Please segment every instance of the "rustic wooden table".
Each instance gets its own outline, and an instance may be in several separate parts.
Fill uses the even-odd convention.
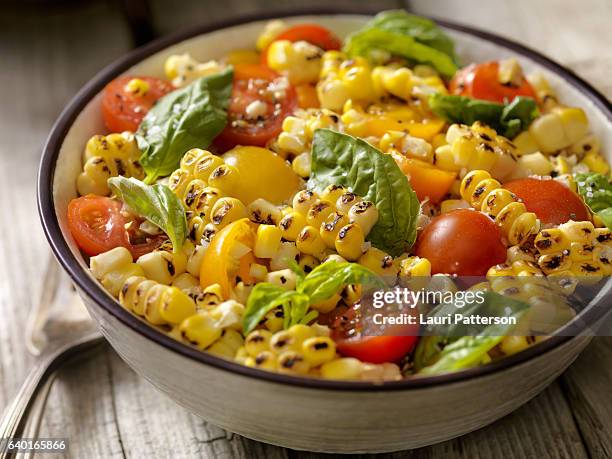
[[[124,2],[98,1],[3,5],[0,15],[0,402],[0,409],[4,408],[23,379],[32,361],[24,346],[24,325],[28,311],[39,299],[46,266],[53,261],[39,225],[35,201],[35,178],[42,145],[57,115],[76,90],[105,65],[128,50],[143,34],[133,34],[125,17]],[[225,432],[192,415],[158,393],[106,346],[83,362],[63,369],[53,387],[42,426],[42,437],[69,437],[71,457],[285,457],[320,457],[266,445]],[[455,457],[474,458],[497,457],[612,457],[612,338],[596,338],[571,368],[538,397],[514,413],[484,429],[446,443],[391,455],[395,457]],[[498,2],[468,0],[412,0],[408,6],[414,11],[477,26],[518,40],[541,51],[579,73],[610,97],[612,93],[610,38],[612,3],[608,0],[521,0]],[[184,1],[180,7],[161,0],[151,0],[150,17],[156,34],[239,14],[279,7],[289,8],[300,4],[299,0],[264,0]],[[367,0],[369,8],[390,8],[406,5],[400,0]],[[366,1],[336,0],[333,5],[366,5]],[[309,0],[307,5],[327,5],[329,0]]]

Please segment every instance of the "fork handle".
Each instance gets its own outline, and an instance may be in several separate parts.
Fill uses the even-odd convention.
[[[21,433],[30,410],[37,396],[47,380],[65,361],[95,347],[104,341],[99,333],[95,332],[79,339],[43,354],[39,358],[36,363],[30,371],[15,398],[5,411],[0,422],[0,439],[14,439]],[[2,459],[10,456],[5,447],[0,453]]]

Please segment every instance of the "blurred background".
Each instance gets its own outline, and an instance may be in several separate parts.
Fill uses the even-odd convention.
[[[456,21],[498,33],[535,48],[581,75],[608,97],[612,94],[612,53],[610,49],[610,24],[612,20],[612,1],[608,0],[347,0],[37,0],[0,0],[0,412],[16,391],[32,361],[25,348],[23,337],[27,311],[40,299],[42,280],[52,258],[38,221],[35,196],[36,174],[42,147],[55,119],[76,91],[106,65],[138,45],[165,34],[199,24],[208,24],[238,15],[321,6],[351,10],[405,8],[413,12]],[[53,389],[42,426],[42,436],[70,437],[72,457],[180,456],[182,451],[228,457],[283,456],[277,449],[232,436],[187,413],[159,395],[129,369],[110,349],[104,348],[80,365],[63,369]],[[586,457],[582,441],[595,445],[595,457],[612,457],[610,423],[598,424],[600,419],[612,420],[612,403],[602,403],[597,394],[609,393],[612,370],[603,364],[612,361],[612,340],[601,337],[558,382],[524,408],[484,430],[415,455],[421,458],[452,453],[457,457],[486,457],[500,451],[500,445],[516,450],[517,457]]]

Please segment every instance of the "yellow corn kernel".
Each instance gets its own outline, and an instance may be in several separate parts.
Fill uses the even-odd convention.
[[[582,161],[582,163],[588,167],[590,171],[602,174],[602,175],[606,175],[610,172],[610,167],[604,157],[598,153],[593,153],[591,152],[586,154]]]
[[[201,349],[205,349],[208,347],[221,337],[222,329],[218,326],[216,321],[208,314],[202,313],[198,313],[184,320],[180,325],[180,329],[181,335],[185,340]]]
[[[347,191],[346,188],[341,185],[328,185],[323,191],[320,196],[321,201],[326,201],[331,203],[335,203],[341,195]]]
[[[593,134],[589,134],[584,137],[569,147],[569,152],[576,155],[580,157],[587,154],[596,154],[600,153],[601,144],[597,137],[596,138]]]
[[[284,322],[284,314],[282,308],[276,308],[265,315],[263,320],[259,323],[262,325],[268,330],[273,333],[279,331],[283,328]]]
[[[354,380],[359,379],[364,368],[364,364],[357,359],[348,357],[346,358],[340,358],[324,363],[321,367],[321,375],[324,379],[343,380]]]
[[[287,75],[291,83],[296,85],[317,82],[321,66],[321,59],[322,49],[305,41],[300,41],[292,42],[288,40],[277,40],[271,43],[267,51],[267,65],[274,70],[280,73]]]
[[[398,267],[394,262],[392,257],[380,249],[371,246],[358,260],[357,262],[383,278],[388,284],[393,285],[397,277],[399,271]]]
[[[261,353],[270,349],[270,341],[272,337],[272,333],[268,330],[258,329],[260,330],[255,330],[248,334],[244,342],[244,346],[246,351],[250,356],[255,357]]]
[[[500,350],[506,355],[512,355],[522,351],[529,347],[529,344],[525,336],[506,336],[500,344]]]
[[[352,223],[341,228],[335,242],[335,248],[339,255],[350,261],[355,261],[362,255],[364,246],[365,238],[364,234],[359,225]]]
[[[303,152],[294,158],[292,162],[292,168],[294,172],[298,175],[303,178],[308,178],[311,173],[311,156],[310,152]]]
[[[269,345],[271,350],[277,354],[290,350],[300,350],[302,341],[296,341],[296,337],[288,332],[288,330],[282,330],[273,334],[270,340]]]
[[[517,146],[517,151],[521,156],[537,152],[540,149],[532,134],[528,131],[523,131],[517,136],[513,139],[513,143]]]
[[[279,223],[279,227],[281,231],[282,238],[288,241],[295,241],[302,230],[306,225],[306,219],[304,215],[300,213],[295,211],[291,211],[282,218]]]
[[[154,325],[161,325],[166,323],[161,314],[161,300],[166,291],[170,287],[159,284],[155,284],[146,292],[144,302],[144,315],[147,321]]]
[[[237,220],[248,217],[247,209],[241,201],[235,198],[224,197],[217,200],[211,211],[211,220],[217,229],[218,230]]]
[[[295,194],[293,199],[292,206],[294,211],[299,213],[305,217],[306,217],[312,205],[313,205],[318,201],[318,197],[317,193],[309,190],[303,190]]]
[[[553,163],[545,156],[539,152],[527,154],[520,157],[517,162],[519,167],[521,168],[525,175],[537,175],[544,176],[551,175],[553,168]]]
[[[372,228],[376,223],[378,221],[379,213],[374,204],[370,201],[362,201],[355,204],[349,209],[348,216],[351,222],[358,224],[361,228],[365,236],[367,236]]]
[[[336,208],[339,213],[344,214],[348,214],[348,213],[352,206],[363,200],[358,196],[351,192],[345,192],[337,199],[336,204]]]
[[[310,272],[320,264],[319,260],[313,256],[308,254],[300,253],[297,261],[300,268],[306,273]]]
[[[349,224],[350,222],[349,218],[345,215],[337,212],[332,212],[321,225],[320,229],[320,233],[323,240],[327,247],[331,248],[335,248],[335,243],[338,234],[341,228]]]
[[[281,243],[282,231],[277,227],[270,224],[258,225],[254,251],[255,256],[259,258],[272,258],[278,251]]]
[[[131,262],[130,264],[122,266],[105,274],[100,281],[104,287],[113,296],[117,298],[121,290],[127,279],[133,276],[144,276],[144,273],[141,267]]]
[[[316,200],[311,206],[306,214],[306,218],[307,224],[316,228],[320,228],[323,222],[325,222],[329,215],[334,212],[334,208],[332,203],[328,201],[320,200]]]
[[[321,256],[325,250],[326,246],[317,228],[307,225],[302,230],[297,237],[296,242],[297,249],[301,252],[315,256]]]
[[[179,324],[188,317],[196,313],[196,307],[194,301],[185,293],[177,287],[169,287],[164,290],[160,298],[159,313],[162,319],[169,324]]]
[[[429,281],[431,274],[431,263],[428,259],[415,256],[402,259],[399,263],[400,267],[399,275],[401,284],[405,287],[409,286],[415,289],[419,289],[424,288]]]
[[[278,371],[281,373],[289,374],[306,375],[310,369],[310,366],[301,353],[293,350],[282,352],[278,357]]]
[[[169,285],[176,276],[185,272],[187,263],[187,257],[182,253],[175,253],[162,250],[157,250],[141,256],[136,262],[143,270],[147,278],[153,280],[162,284]]]
[[[222,164],[214,169],[209,176],[208,181],[209,186],[217,188],[223,193],[227,195],[234,195],[239,188],[242,181],[239,170],[233,166],[225,164]]]
[[[571,107],[557,107],[552,110],[559,115],[562,123],[566,141],[568,146],[577,142],[586,136],[589,126],[588,120],[586,114],[581,108]]]
[[[551,229],[542,230],[536,237],[534,241],[535,246],[541,254],[552,254],[564,251],[565,250],[569,250],[570,246],[570,242],[563,231],[558,228],[549,228]]]
[[[249,275],[255,279],[257,281],[263,281],[265,278],[268,272],[267,267],[264,265],[256,263],[252,263],[249,269]]]
[[[321,365],[334,359],[336,352],[335,342],[331,338],[327,337],[317,336],[318,337],[307,338],[302,344],[302,352],[304,359],[308,362],[311,367],[316,367]]]
[[[107,274],[128,265],[132,264],[132,254],[124,247],[117,247],[106,252],[90,258],[90,269],[94,277],[99,280],[103,278]]]
[[[440,202],[440,213],[442,214],[450,212],[454,210],[461,209],[470,208],[471,206],[465,200],[461,199],[448,199]]]

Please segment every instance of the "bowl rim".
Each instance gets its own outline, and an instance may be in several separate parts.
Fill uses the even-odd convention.
[[[227,372],[280,384],[312,389],[371,392],[419,389],[460,382],[508,369],[550,351],[568,341],[585,329],[584,323],[594,323],[603,317],[605,308],[595,307],[610,297],[612,289],[612,280],[608,280],[603,290],[579,316],[583,319],[582,324],[573,321],[565,327],[563,335],[557,334],[521,352],[486,365],[456,372],[433,376],[426,376],[381,383],[325,380],[285,375],[252,368],[212,355],[179,342],[127,311],[105,292],[100,284],[88,275],[71,251],[61,231],[55,210],[53,195],[53,183],[56,160],[63,142],[74,121],[83,109],[103,88],[109,81],[135,64],[172,45],[196,36],[255,21],[278,18],[309,15],[373,15],[381,10],[364,7],[347,9],[334,7],[326,8],[315,7],[286,10],[282,9],[238,16],[204,25],[197,25],[159,38],[141,47],[132,50],[104,68],[84,85],[66,106],[54,124],[45,144],[39,167],[37,183],[37,201],[39,214],[45,235],[56,258],[82,292],[86,293],[100,307],[124,325],[148,339],[182,356]],[[532,60],[567,81],[587,98],[612,122],[612,105],[608,99],[575,73],[540,53],[517,42],[477,28],[431,17],[435,21],[443,27],[468,34],[504,47]]]

